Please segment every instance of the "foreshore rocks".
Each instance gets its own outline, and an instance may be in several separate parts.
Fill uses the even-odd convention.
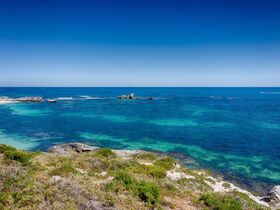
[[[71,142],[73,143],[69,143],[57,145],[53,146],[48,149],[48,152],[60,154],[58,155],[70,155],[74,153],[78,153],[94,151],[99,149],[99,147],[97,147],[89,146],[89,145],[77,142]]]
[[[269,203],[272,207],[272,209],[280,209],[280,185],[275,185],[277,186],[274,186],[272,190],[266,195],[268,196],[263,197],[263,199],[262,200]]]

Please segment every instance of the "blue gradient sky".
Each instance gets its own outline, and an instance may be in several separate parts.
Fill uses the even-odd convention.
[[[179,1],[175,0],[132,0],[128,1],[118,0],[87,1],[55,0],[0,0],[0,86],[280,86],[280,1],[216,0]]]

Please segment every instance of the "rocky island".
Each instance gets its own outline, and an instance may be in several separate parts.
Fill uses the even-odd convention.
[[[139,97],[134,95],[136,94],[132,93],[129,93],[131,94],[125,95],[117,96],[117,99],[132,100],[139,99],[143,99],[152,100],[156,98],[153,97],[148,97],[144,98],[146,97]]]
[[[70,143],[52,146],[47,152],[30,152],[19,150],[6,145],[0,145],[0,209],[93,209],[97,210],[106,209],[179,209],[183,210],[208,209],[216,210],[267,209],[279,209],[280,195],[280,187],[276,186],[266,197],[260,197],[238,187],[218,177],[214,177],[210,172],[189,169],[178,161],[170,157],[139,150],[112,150],[108,148],[101,148],[79,143]]]

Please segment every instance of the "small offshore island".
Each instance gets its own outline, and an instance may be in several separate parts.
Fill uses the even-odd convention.
[[[280,186],[275,186],[266,197],[259,197],[237,187],[233,183],[226,182],[206,171],[190,170],[178,161],[166,156],[140,150],[112,150],[108,148],[95,147],[80,143],[69,143],[51,147],[47,152],[30,152],[19,150],[6,145],[0,145],[0,209],[94,209],[98,210],[105,209],[188,209],[237,210],[246,209],[250,210],[257,209],[280,209]]]

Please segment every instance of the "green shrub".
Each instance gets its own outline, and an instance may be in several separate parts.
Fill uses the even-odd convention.
[[[157,166],[151,165],[147,165],[137,164],[139,165],[132,166],[131,169],[132,172],[142,174],[150,175],[156,178],[165,178],[166,176],[166,170],[164,168]]]
[[[106,187],[107,190],[112,190],[116,192],[127,190],[133,193],[137,190],[137,182],[135,178],[126,171],[124,170],[118,170],[114,172],[114,178],[113,182],[107,184]]]
[[[4,153],[6,151],[15,151],[16,149],[15,148],[4,144],[0,144],[0,153]]]
[[[124,170],[120,170],[116,172],[115,179],[116,181],[121,182],[126,189],[130,189],[133,188],[136,183],[136,181],[129,173]]]
[[[159,166],[167,170],[170,170],[174,168],[174,161],[173,159],[169,157],[164,157],[166,158],[162,158],[155,161],[154,164],[155,165]]]
[[[51,176],[58,175],[62,176],[66,176],[71,173],[73,174],[77,174],[79,172],[69,163],[63,163],[60,167],[53,169],[50,173]]]
[[[6,192],[0,192],[0,204],[1,204],[5,206],[9,199],[10,194]]]
[[[31,158],[34,154],[38,154],[36,153],[34,153],[17,150],[16,148],[2,144],[0,144],[0,153],[3,153],[6,160],[12,160],[20,162],[23,165],[28,165]]]
[[[103,157],[108,157],[106,158],[111,157],[115,157],[115,153],[113,153],[113,151],[111,149],[107,148],[102,148],[97,151],[97,155]]]
[[[224,195],[216,193],[208,193],[210,194],[205,194],[200,197],[200,201],[201,201],[208,207],[212,210],[242,210],[242,208],[241,204],[238,200],[233,197],[228,195]]]
[[[156,184],[148,182],[143,181],[138,184],[138,195],[141,200],[150,204],[154,205],[158,203],[159,202],[160,194],[160,190],[158,186]]]
[[[5,158],[6,158],[10,160],[18,161],[19,162],[23,165],[28,165],[31,158],[32,157],[31,153],[26,152],[17,150],[7,150],[4,152]]]
[[[164,178],[165,178],[167,174],[164,168],[156,166],[149,166],[148,169],[148,174],[156,178],[161,178],[159,179]]]
[[[221,185],[226,188],[230,188],[231,185],[229,183],[225,182]]]

